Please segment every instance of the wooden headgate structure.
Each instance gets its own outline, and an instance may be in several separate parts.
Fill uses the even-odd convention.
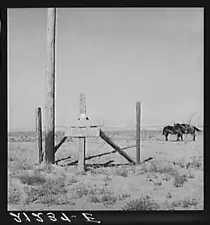
[[[53,149],[53,154],[55,154],[60,147],[66,140],[69,137],[78,138],[78,167],[79,171],[85,171],[85,155],[87,147],[87,137],[100,137],[107,143],[112,147],[121,155],[125,158],[132,164],[140,164],[140,102],[136,102],[136,122],[137,120],[136,127],[136,162],[131,159],[127,153],[123,151],[121,147],[116,144],[105,132],[101,130],[99,126],[95,124],[92,124],[91,120],[87,117],[86,112],[86,98],[85,94],[80,94],[80,116],[75,124],[66,128],[64,136],[60,143],[56,145]],[[36,110],[37,114],[36,118],[37,136],[37,141],[38,139],[37,145],[39,153],[39,163],[43,162],[42,142],[41,144],[42,139],[41,134],[41,107]]]

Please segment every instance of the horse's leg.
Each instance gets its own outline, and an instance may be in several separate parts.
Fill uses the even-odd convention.
[[[165,134],[166,140],[167,142],[168,140],[168,133]]]
[[[193,141],[195,141],[195,131],[191,133],[193,136]]]
[[[179,141],[179,134],[177,134],[177,141]]]
[[[181,134],[181,139],[183,142],[183,134]]]

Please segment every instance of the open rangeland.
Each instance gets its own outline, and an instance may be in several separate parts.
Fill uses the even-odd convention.
[[[33,133],[14,133],[9,135],[8,146],[8,210],[101,210],[202,210],[204,207],[204,196],[203,189],[204,185],[203,168],[203,134],[201,133],[196,137],[196,141],[192,141],[192,136],[186,134],[183,141],[177,142],[174,135],[169,136],[169,141],[166,142],[162,132],[144,131],[141,135],[141,165],[137,166],[131,165],[118,152],[114,152],[112,148],[100,138],[88,138],[87,145],[86,158],[87,172],[82,174],[77,172],[77,139],[68,139],[55,154],[56,164],[48,168],[44,165],[38,165],[38,151],[36,147],[35,137]],[[134,160],[136,155],[135,140],[135,132],[125,132],[106,132],[121,148],[131,146],[123,150]],[[61,138],[61,134],[56,138],[58,143]]]

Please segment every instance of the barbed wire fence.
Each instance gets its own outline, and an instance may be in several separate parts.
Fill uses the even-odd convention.
[[[115,125],[108,125],[100,128],[111,138],[116,142],[120,141],[121,143],[123,142],[125,146],[122,148],[125,149],[132,147],[135,147],[136,136],[136,132],[135,128],[130,128],[126,126],[122,127]],[[36,141],[36,139],[35,128],[31,128],[27,127],[29,128],[22,128],[12,129],[8,130],[8,141],[13,141],[17,142],[22,141],[31,142]],[[162,132],[162,129],[167,125],[163,124],[165,125],[142,125],[141,128],[141,135],[140,137],[142,141],[149,138],[150,139],[154,137],[157,134]],[[68,126],[64,125],[57,125],[55,128],[55,136],[56,142],[58,142],[63,138],[63,134],[62,134]],[[105,143],[100,137],[94,137],[88,139],[88,143],[97,144],[102,144],[98,148],[98,149],[102,148]],[[74,142],[75,140],[74,138],[70,137],[68,137],[66,141],[69,142]],[[196,125],[198,126],[203,129],[204,129],[204,125]],[[43,130],[43,141],[44,139],[44,128]]]
[[[136,128],[120,127],[116,126],[112,126],[104,127],[106,129],[101,128],[113,141],[120,145],[122,150],[131,150],[136,147]],[[18,129],[11,129],[7,132],[9,133],[8,138],[8,142],[37,142],[36,132],[35,128],[20,128]],[[141,125],[141,133],[140,137],[141,141],[141,145],[145,145],[145,140],[149,140],[154,139],[161,140],[161,137],[158,136],[162,134],[162,129],[167,125]],[[93,144],[88,147],[88,152],[93,155],[97,153],[97,155],[93,156],[88,157],[96,157],[104,155],[111,154],[116,152],[116,150],[112,150],[107,152],[107,149],[101,150],[106,144],[104,140],[99,137],[94,137],[86,139],[88,144]],[[55,128],[55,144],[59,143],[62,139],[64,134],[65,128],[69,126],[63,125],[57,125]],[[76,138],[68,137],[65,142],[72,144],[76,142]],[[45,139],[44,134],[44,130],[42,131],[43,135],[42,142]],[[204,129],[204,126],[201,125],[198,127]]]

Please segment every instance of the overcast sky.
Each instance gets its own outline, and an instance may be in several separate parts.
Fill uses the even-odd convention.
[[[86,93],[87,113],[94,122],[103,122],[107,125],[135,125],[135,108],[136,101],[140,101],[142,105],[141,125],[167,125],[173,122],[184,122],[193,116],[196,123],[202,123],[203,119],[203,28],[203,8],[57,8],[56,54],[56,126],[70,124],[79,116],[79,93]],[[9,129],[28,128],[32,130],[35,126],[35,108],[41,106],[44,115],[45,94],[47,22],[47,8],[26,8],[22,9],[8,9],[8,99]]]

